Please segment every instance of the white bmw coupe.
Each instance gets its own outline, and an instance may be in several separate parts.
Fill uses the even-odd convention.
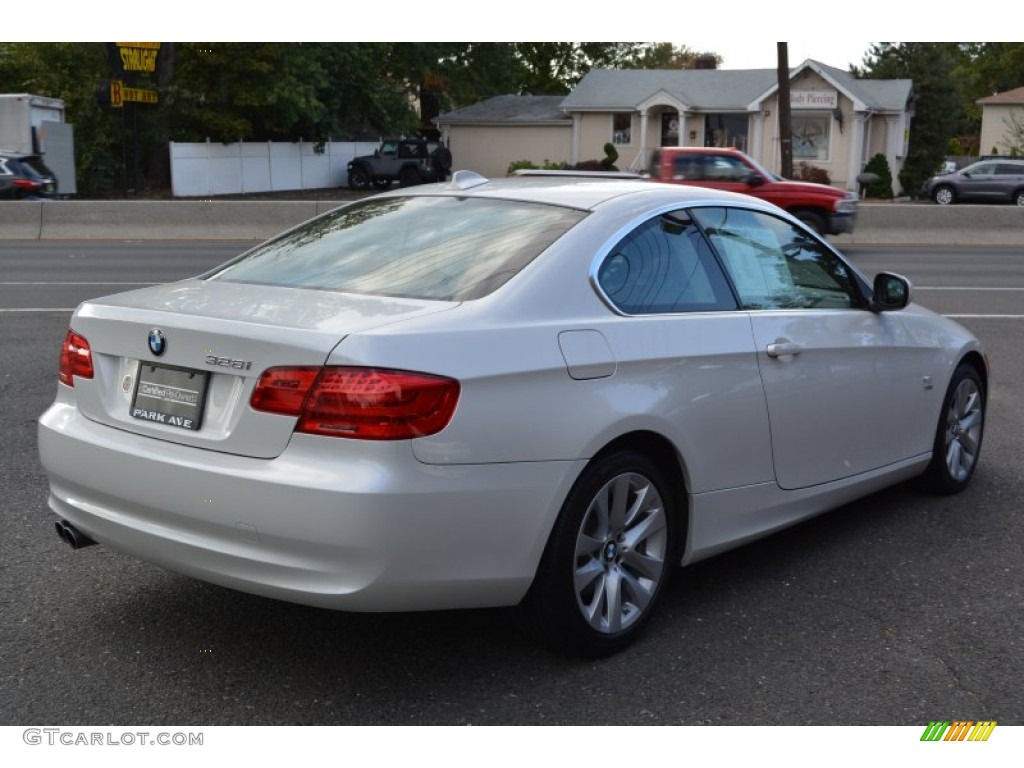
[[[519,605],[527,624],[560,648],[584,655],[610,654],[633,640],[652,614],[672,568],[699,560],[917,475],[938,493],[962,491],[977,467],[989,372],[978,340],[958,324],[912,304],[908,280],[885,272],[869,282],[832,247],[782,211],[748,196],[624,179],[513,178],[493,181],[461,171],[449,183],[384,193],[316,218],[199,277],[85,302],[75,312],[61,353],[57,399],[39,420],[39,448],[60,536],[75,547],[98,543],[197,578],[267,596],[336,610],[397,611]]]

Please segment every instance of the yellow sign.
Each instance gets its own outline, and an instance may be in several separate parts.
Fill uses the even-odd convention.
[[[145,89],[126,86],[120,81],[116,80],[112,80],[110,84],[110,98],[111,106],[115,108],[122,108],[125,102],[133,102],[153,104],[158,103],[158,91],[153,89]]]
[[[128,43],[115,43],[118,47],[123,70],[127,72],[143,72],[154,73],[156,66],[156,62],[161,43],[144,43],[130,42]]]

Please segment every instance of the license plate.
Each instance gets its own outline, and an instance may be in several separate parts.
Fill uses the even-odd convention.
[[[201,425],[204,403],[209,376],[208,372],[150,364],[140,362],[130,414],[136,418],[188,430],[198,430]]]

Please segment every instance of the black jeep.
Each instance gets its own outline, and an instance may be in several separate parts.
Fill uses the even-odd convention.
[[[423,139],[399,139],[384,141],[374,154],[354,158],[347,166],[349,187],[358,190],[366,189],[371,185],[384,190],[395,180],[403,187],[419,184],[445,181],[450,172],[451,164],[451,154],[445,145],[439,141]]]

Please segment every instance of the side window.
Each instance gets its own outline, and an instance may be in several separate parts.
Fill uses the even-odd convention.
[[[707,242],[684,211],[652,218],[637,227],[612,248],[598,270],[597,279],[601,289],[615,307],[628,314],[674,313],[736,309],[737,305],[726,280]]]
[[[612,143],[615,145],[632,145],[632,113],[625,112],[623,113],[614,113],[612,117]]]
[[[672,178],[678,180],[699,180],[702,176],[702,158],[698,156],[690,154],[677,154],[673,159],[673,171]]]
[[[850,270],[837,256],[806,232],[784,220],[765,213],[734,208],[703,208],[691,210],[691,214],[703,228],[717,251],[736,289],[743,309],[846,308],[860,307],[860,302]]]
[[[749,175],[750,171],[742,162],[735,158],[716,155],[706,159],[705,168],[705,178],[717,181],[742,181]]]

